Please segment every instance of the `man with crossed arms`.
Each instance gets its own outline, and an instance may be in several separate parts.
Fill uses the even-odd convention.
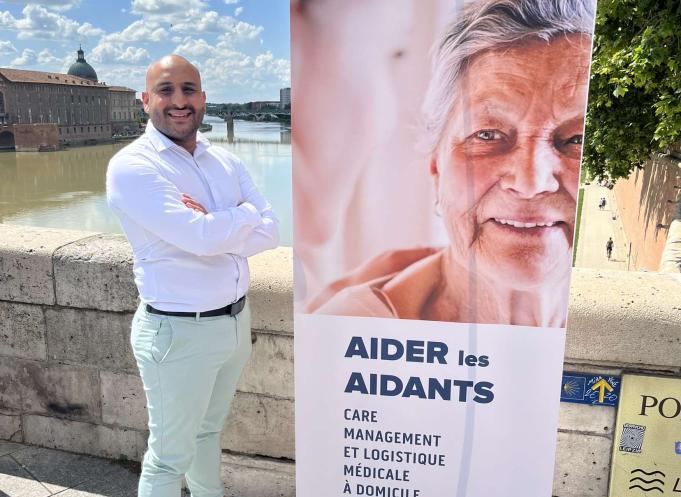
[[[184,58],[170,54],[149,66],[142,101],[150,119],[144,135],[112,157],[107,173],[107,198],[112,211],[117,215],[133,249],[135,282],[142,300],[132,322],[131,342],[146,394],[150,434],[139,483],[138,497],[180,497],[181,479],[185,476],[193,497],[223,497],[224,491],[220,476],[220,434],[242,370],[251,352],[250,313],[245,297],[249,284],[247,257],[278,246],[278,221],[267,201],[259,194],[241,160],[220,147],[213,146],[197,131],[205,112],[205,97],[198,70]]]

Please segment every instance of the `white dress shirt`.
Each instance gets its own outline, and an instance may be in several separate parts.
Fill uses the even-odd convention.
[[[213,146],[198,132],[196,148],[193,155],[158,131],[149,120],[145,134],[121,150],[110,160],[107,172],[107,200],[113,212],[117,215],[133,249],[135,282],[143,302],[165,311],[199,312],[219,308],[236,301],[247,292],[249,284],[247,257],[278,246],[278,221],[269,204],[258,191],[241,161],[223,148]],[[198,213],[181,203],[181,193],[186,193],[204,206],[208,214]]]

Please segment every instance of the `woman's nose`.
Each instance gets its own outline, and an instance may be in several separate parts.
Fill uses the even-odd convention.
[[[535,138],[516,148],[514,152],[505,159],[509,162],[504,166],[504,173],[500,180],[501,187],[520,198],[529,199],[545,193],[551,193],[557,191],[560,185],[557,175],[561,164],[560,157],[553,144],[542,138]]]

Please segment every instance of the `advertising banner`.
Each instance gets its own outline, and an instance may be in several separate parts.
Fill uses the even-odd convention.
[[[622,395],[618,411],[613,448],[609,497],[622,497],[646,495],[675,496],[681,495],[681,379],[635,375],[625,375],[622,379]]]
[[[368,0],[296,1],[292,3],[292,82],[294,195],[296,434],[297,496],[302,497],[358,495],[394,497],[551,496],[576,207],[596,1],[506,0],[464,1]]]

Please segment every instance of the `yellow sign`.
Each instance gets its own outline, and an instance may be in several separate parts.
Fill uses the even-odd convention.
[[[658,496],[681,497],[681,379],[635,375],[623,375],[620,398],[614,437],[609,497],[629,497]]]

